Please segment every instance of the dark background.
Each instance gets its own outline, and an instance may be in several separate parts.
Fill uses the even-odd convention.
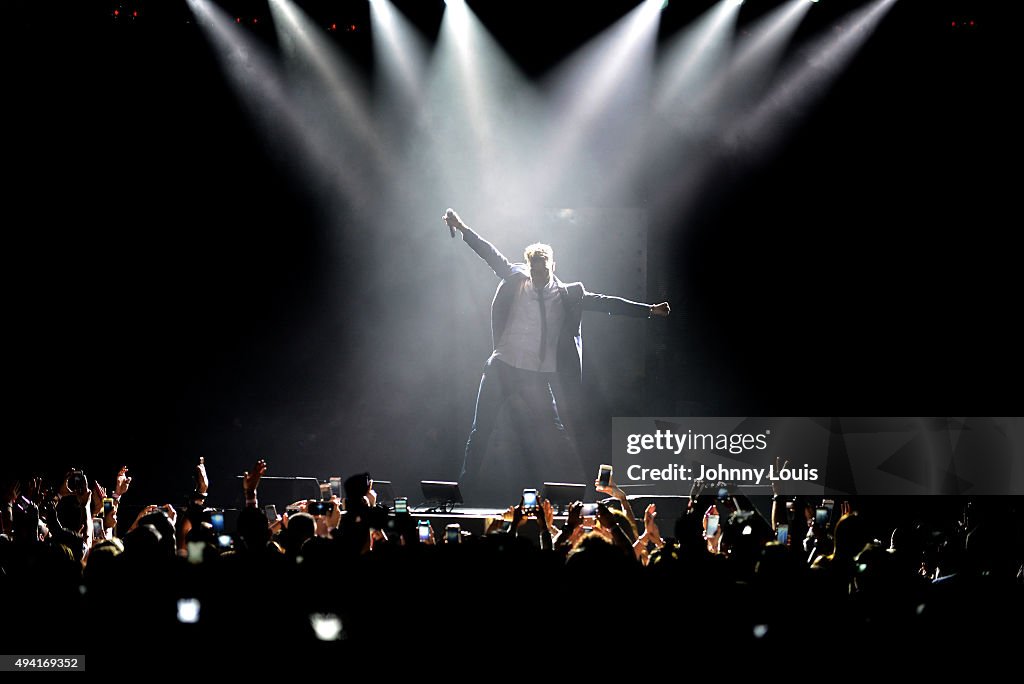
[[[175,500],[190,487],[188,466],[205,455],[217,485],[264,457],[275,474],[327,476],[367,470],[410,491],[417,480],[455,478],[471,416],[475,378],[490,346],[485,319],[490,290],[477,297],[479,332],[455,354],[421,360],[437,372],[430,385],[387,386],[359,372],[389,354],[419,354],[367,332],[361,322],[382,310],[373,248],[376,226],[351,223],[319,209],[250,124],[183,3],[146,3],[138,21],[113,20],[110,8],[134,5],[102,2],[18,3],[6,12],[4,53],[8,338],[10,412],[5,470],[22,473],[83,466],[108,485],[117,466],[129,464],[143,498]],[[654,223],[648,235],[648,301],[671,300],[674,314],[649,328],[644,356],[646,384],[643,399],[626,408],[605,397],[608,415],[1019,415],[1019,280],[1014,238],[1019,120],[1011,45],[1013,21],[1004,3],[900,1],[812,114],[773,158],[755,166],[724,158],[683,226]],[[561,58],[637,3],[470,2],[469,4],[530,77],[541,77]],[[310,10],[358,27],[330,35],[371,75],[369,16],[364,3],[307,3]],[[440,21],[442,2],[396,2],[433,40]],[[823,0],[805,20],[798,41],[860,3]],[[664,38],[710,3],[672,3],[662,19]],[[244,16],[267,16],[259,3],[224,4]],[[751,1],[744,8],[740,25],[776,3]],[[428,206],[421,230],[432,230],[444,206]],[[252,29],[272,46],[273,30]]]

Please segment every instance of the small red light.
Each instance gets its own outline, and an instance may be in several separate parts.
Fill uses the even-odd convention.
[[[336,23],[332,23],[330,26],[330,30],[332,31],[336,31],[337,29],[337,25]]]
[[[133,11],[133,17],[138,17],[138,11]]]
[[[258,24],[258,17],[254,17],[252,20],[253,25],[254,24]]]
[[[975,23],[972,19],[969,23],[970,26],[973,27],[975,26]]]
[[[236,17],[236,23],[241,23],[241,19],[240,17]]]
[[[349,26],[349,30],[350,32],[354,32],[357,30],[357,26],[353,24]]]
[[[113,12],[113,14],[115,17],[119,16],[119,10],[115,9]]]
[[[950,24],[955,28],[957,26],[957,22],[955,21],[954,21]]]

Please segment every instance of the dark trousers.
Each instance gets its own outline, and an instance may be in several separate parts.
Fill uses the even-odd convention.
[[[518,395],[522,409],[513,414],[515,428],[525,449],[529,449],[535,462],[540,463],[547,459],[569,459],[575,464],[579,458],[571,429],[568,425],[569,414],[563,382],[558,373],[544,373],[517,369],[497,359],[487,360],[479,386],[473,425],[466,444],[464,461],[459,480],[464,489],[471,492],[478,488],[480,471],[489,441],[503,406]]]

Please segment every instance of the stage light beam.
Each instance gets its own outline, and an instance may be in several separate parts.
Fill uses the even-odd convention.
[[[388,0],[371,0],[370,4],[374,58],[377,65],[378,82],[383,81],[378,90],[384,98],[395,106],[402,106],[408,111],[416,112],[422,107],[424,98],[422,85],[425,79],[424,68],[427,61],[428,50],[424,40],[419,36],[416,30]]]
[[[281,162],[303,178],[307,187],[325,197],[341,195],[354,206],[364,203],[369,195],[361,169],[338,164],[332,139],[322,131],[309,126],[308,114],[296,106],[281,70],[264,47],[250,36],[229,16],[210,0],[186,0],[198,24],[212,45],[228,81],[258,127],[270,149],[278,155]]]
[[[535,167],[540,171],[533,176],[533,194],[541,198],[547,194],[553,202],[560,192],[591,194],[608,164],[629,166],[628,155],[635,153],[625,144],[633,127],[643,127],[649,111],[647,103],[661,6],[660,0],[645,0],[643,3],[574,53],[548,80],[547,90],[551,102],[552,112],[540,162]],[[573,169],[573,178],[568,178],[568,169]]]
[[[663,51],[656,71],[653,106],[656,111],[663,111],[694,95],[694,91],[709,80],[725,64],[732,42],[732,35],[742,2],[735,0],[721,0],[678,34]]]
[[[302,88],[295,96],[303,102],[303,110],[311,115],[309,125],[315,126],[333,111],[340,119],[334,124],[327,124],[331,130],[325,133],[337,141],[334,146],[351,158],[354,148],[364,162],[370,162],[378,173],[386,173],[390,157],[371,119],[364,86],[355,71],[348,66],[320,28],[299,8],[290,0],[268,0],[279,40],[291,70],[293,84]]]
[[[538,117],[534,89],[465,2],[453,0],[446,7],[428,78],[427,93],[427,113],[431,126],[420,134],[430,159],[424,159],[424,169],[431,164],[437,167],[441,182],[457,197],[469,198],[496,211],[522,201],[522,192],[533,161],[528,153],[529,142]]]
[[[897,0],[876,0],[870,4],[846,15],[835,23],[835,30],[824,33],[795,56],[778,81],[752,111],[736,124],[727,135],[734,145],[738,140],[747,146],[756,146],[763,155],[781,141],[785,132],[793,126],[847,66],[884,18]]]

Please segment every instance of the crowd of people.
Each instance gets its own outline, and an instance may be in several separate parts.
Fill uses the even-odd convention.
[[[258,487],[268,464],[259,460],[242,478],[243,506],[226,526],[223,510],[214,506],[204,462],[200,459],[186,505],[132,505],[132,478],[122,466],[109,490],[76,469],[55,484],[41,477],[6,481],[0,541],[0,588],[5,604],[3,652],[120,653],[147,660],[154,649],[191,648],[212,658],[229,642],[344,651],[374,646],[435,652],[475,646],[545,653],[556,661],[599,646],[626,659],[642,651],[648,666],[675,662],[688,653],[713,662],[736,652],[792,665],[815,652],[868,663],[893,650],[909,658],[937,658],[935,649],[981,649],[988,659],[1015,654],[1024,590],[1024,539],[1019,498],[836,499],[830,506],[777,492],[767,515],[726,483],[696,483],[685,512],[676,520],[661,520],[653,502],[635,516],[629,498],[612,482],[597,489],[604,498],[595,504],[572,503],[563,519],[544,498],[529,508],[522,500],[488,521],[481,534],[422,528],[416,512],[399,513],[377,501],[369,473],[346,478],[343,495],[293,503],[278,517],[260,506]],[[878,514],[899,507],[900,515]]]

